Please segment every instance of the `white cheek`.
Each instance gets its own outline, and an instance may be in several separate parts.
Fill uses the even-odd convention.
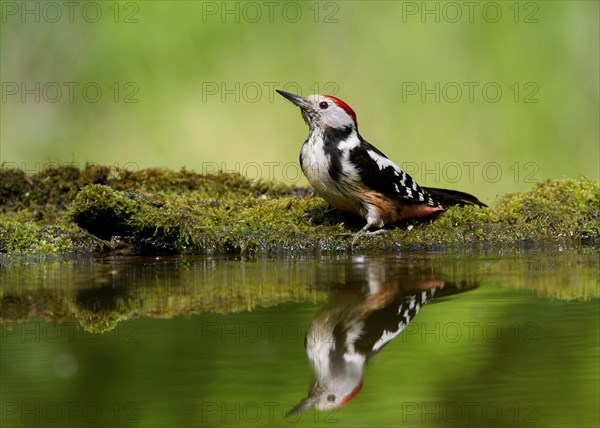
[[[352,125],[352,121],[350,117],[344,112],[337,108],[331,110],[327,113],[325,117],[328,125],[334,128],[343,128]]]

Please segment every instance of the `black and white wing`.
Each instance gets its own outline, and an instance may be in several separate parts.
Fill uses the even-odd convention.
[[[384,346],[401,333],[416,315],[422,306],[431,300],[440,287],[435,287],[430,289],[416,292],[414,294],[404,295],[395,299],[383,308],[379,310],[375,311],[366,318],[361,336],[355,343],[355,347],[358,351],[370,356],[380,351]]]
[[[420,187],[412,177],[400,167],[393,162],[374,146],[361,138],[361,143],[350,150],[349,157],[350,162],[357,168],[362,182],[368,187],[389,197],[410,204],[410,203],[425,204],[431,206],[439,206],[431,197],[427,191]]]

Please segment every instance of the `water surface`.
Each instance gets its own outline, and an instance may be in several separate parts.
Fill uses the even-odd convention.
[[[230,425],[369,426],[599,426],[599,256],[596,250],[565,251],[551,249],[542,251],[407,254],[374,257],[351,255],[321,258],[245,259],[199,257],[153,258],[116,258],[27,263],[4,263],[0,270],[1,314],[1,406],[3,427],[91,426],[114,427],[188,427]],[[319,412],[312,409],[290,417],[285,414],[308,393],[313,373],[304,348],[304,338],[316,315],[351,299],[361,306],[361,293],[375,290],[368,311],[387,299],[386,289],[408,296],[435,288],[441,291],[424,305],[406,327],[367,362],[362,390],[343,407]],[[381,315],[381,323],[392,315]]]

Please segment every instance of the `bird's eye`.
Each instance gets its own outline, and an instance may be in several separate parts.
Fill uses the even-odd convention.
[[[327,396],[327,401],[330,402],[335,402],[336,399],[335,395],[331,394]]]
[[[329,105],[326,101],[323,101],[319,103],[319,107],[324,110],[325,108],[326,110],[329,106]]]

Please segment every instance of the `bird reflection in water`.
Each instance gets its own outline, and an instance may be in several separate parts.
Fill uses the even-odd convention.
[[[478,287],[474,282],[463,281],[459,284],[445,281],[441,275],[416,271],[414,267],[391,267],[376,261],[356,263],[351,266],[343,287],[332,293],[324,307],[318,312],[310,325],[305,338],[305,348],[315,376],[307,397],[294,407],[287,415],[291,415],[313,407],[320,410],[337,408],[348,402],[361,391],[366,362],[402,332],[423,306],[433,299],[460,293]]]

